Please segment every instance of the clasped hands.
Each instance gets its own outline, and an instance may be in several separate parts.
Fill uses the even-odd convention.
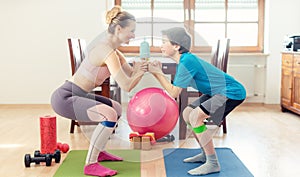
[[[153,75],[162,74],[163,74],[162,70],[162,66],[161,62],[156,60],[154,61],[148,62],[150,61],[146,61],[142,60],[144,61],[137,61],[133,62],[133,68],[134,72],[142,71],[145,72],[149,72],[153,74]]]

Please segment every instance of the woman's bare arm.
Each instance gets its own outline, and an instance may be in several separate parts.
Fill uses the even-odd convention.
[[[124,68],[123,66],[122,68],[121,62],[119,57],[115,52],[111,52],[111,54],[109,54],[105,60],[105,62],[113,78],[118,84],[121,88],[122,89],[128,92],[132,90],[140,80],[144,74],[147,69],[147,65],[146,63],[138,62],[134,62],[133,64],[132,71],[130,75],[127,74]]]

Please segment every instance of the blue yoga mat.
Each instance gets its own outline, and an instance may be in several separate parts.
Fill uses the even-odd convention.
[[[183,162],[183,159],[193,156],[200,153],[202,151],[199,149],[175,148],[170,148],[163,150],[166,173],[167,177],[190,177],[194,176],[187,173],[188,171],[201,165],[203,163],[187,163]],[[216,150],[221,167],[221,171],[218,173],[213,173],[204,176],[208,177],[254,177],[251,173],[242,162],[234,153],[230,148],[216,148]]]

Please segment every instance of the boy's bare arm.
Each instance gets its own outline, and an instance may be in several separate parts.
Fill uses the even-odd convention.
[[[178,97],[182,90],[182,88],[178,87],[175,86],[171,84],[169,80],[165,77],[165,75],[162,71],[161,67],[161,63],[157,61],[153,61],[155,62],[150,62],[148,66],[148,71],[154,75],[155,77],[160,83],[164,89],[168,92],[171,97],[176,98]]]

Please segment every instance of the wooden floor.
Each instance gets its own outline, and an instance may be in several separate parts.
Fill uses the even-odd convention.
[[[228,147],[232,149],[252,173],[256,177],[293,177],[300,176],[300,117],[291,113],[281,113],[279,105],[247,104],[243,104],[227,117],[228,123],[228,132],[225,136],[222,131],[218,132],[214,139],[216,147]],[[0,177],[45,177],[53,176],[60,164],[55,164],[53,160],[52,167],[32,164],[30,168],[25,168],[24,163],[24,155],[27,153],[33,154],[34,151],[40,149],[39,122],[39,117],[47,115],[55,115],[49,105],[0,105],[0,133],[1,137],[0,146]],[[166,144],[158,144],[154,146],[152,150],[143,152],[142,167],[142,177],[165,177],[163,159],[161,149],[168,147],[183,147],[196,148],[197,144],[192,138],[188,138],[179,142],[177,136],[175,142]],[[88,133],[89,128],[76,129],[74,134],[69,133],[70,120],[57,116],[57,140],[64,143],[68,143],[72,150],[81,149],[87,149],[89,142]],[[116,132],[111,138],[107,145],[107,149],[126,149],[130,148],[128,137],[129,130],[125,120],[121,120],[120,126]],[[62,154],[62,161],[66,156],[68,154]],[[173,132],[176,137],[178,129]]]

